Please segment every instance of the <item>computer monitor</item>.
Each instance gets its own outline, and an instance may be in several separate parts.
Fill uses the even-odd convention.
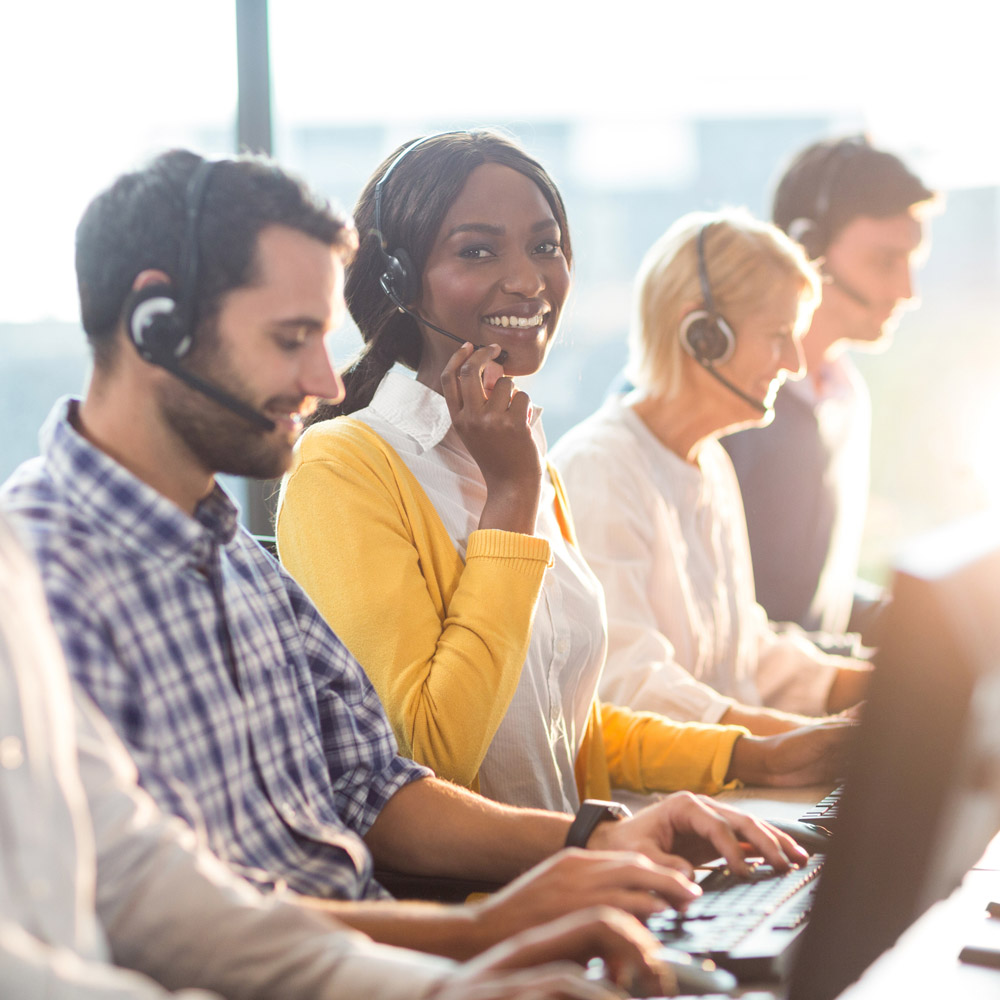
[[[811,916],[792,963],[787,1000],[827,1000],[840,994],[926,909],[954,889],[1000,827],[1000,518],[979,517],[935,533],[909,547],[897,565],[890,604],[882,627],[871,689],[848,767],[837,822]]]

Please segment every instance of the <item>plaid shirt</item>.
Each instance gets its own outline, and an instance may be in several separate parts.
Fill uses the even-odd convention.
[[[202,830],[212,851],[248,875],[263,873],[304,894],[350,898],[381,895],[362,836],[397,789],[431,772],[401,757],[378,698],[361,668],[289,575],[238,524],[238,510],[218,484],[191,517],[80,436],[68,422],[75,400],[59,402],[41,432],[42,456],[22,465],[0,491],[0,502],[40,563],[52,614],[72,673],[105,712],[134,755],[143,784],[163,808]]]

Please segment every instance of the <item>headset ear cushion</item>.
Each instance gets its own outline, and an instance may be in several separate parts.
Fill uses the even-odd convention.
[[[799,217],[791,221],[788,226],[787,234],[791,240],[800,244],[810,260],[815,260],[823,255],[825,248],[825,240],[821,228],[817,222],[806,217]]]
[[[685,316],[680,327],[680,338],[683,349],[700,364],[722,364],[729,360],[735,349],[735,338],[729,325],[722,316],[711,314],[704,310],[695,310]]]
[[[172,287],[165,284],[154,284],[132,291],[128,297],[123,309],[127,334],[141,356],[154,363],[173,360],[182,356],[189,348],[191,338],[181,328],[176,301]]]
[[[419,296],[418,278],[411,258],[405,249],[399,248],[391,255],[387,255],[386,262],[386,278],[393,292],[400,302],[408,306],[415,302]]]

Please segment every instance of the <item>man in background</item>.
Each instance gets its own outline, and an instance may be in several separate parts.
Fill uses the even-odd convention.
[[[778,394],[773,422],[767,427],[749,429],[722,439],[736,469],[745,505],[757,596],[772,621],[793,622],[812,632],[865,634],[884,598],[879,588],[857,578],[869,488],[871,409],[868,388],[847,353],[849,349],[878,350],[888,347],[901,310],[916,303],[912,272],[925,243],[923,215],[934,194],[896,156],[873,147],[863,136],[816,142],[797,154],[777,185],[772,213],[774,223],[803,245],[825,278],[822,301],[802,342],[807,372],[801,381],[787,383]]]

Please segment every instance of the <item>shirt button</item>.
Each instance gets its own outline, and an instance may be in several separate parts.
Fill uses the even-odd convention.
[[[20,767],[24,761],[24,757],[21,740],[13,736],[9,736],[0,740],[0,766],[8,770],[12,770]]]
[[[568,653],[569,647],[569,640],[560,637],[556,644],[556,650],[559,655],[564,656]]]

